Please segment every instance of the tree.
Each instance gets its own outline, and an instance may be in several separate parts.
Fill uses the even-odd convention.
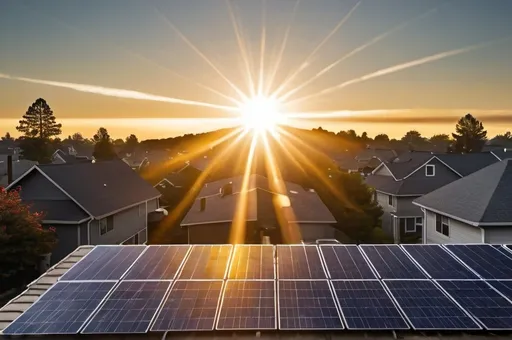
[[[35,161],[41,164],[51,163],[51,159],[53,152],[53,147],[51,141],[43,139],[37,138],[22,137],[18,140],[20,141],[21,155],[23,159]]]
[[[22,203],[19,193],[19,189],[8,191],[0,187],[0,269],[0,286],[3,288],[12,288],[21,286],[34,279],[38,274],[38,266],[41,256],[52,252],[57,242],[56,236],[54,232],[55,228],[43,229],[41,222],[44,216],[40,213],[31,212],[28,205]]]
[[[96,143],[94,147],[93,155],[95,159],[100,160],[111,160],[117,158],[117,155],[115,151],[110,137],[107,130],[103,127],[100,127],[98,131],[94,136],[93,139]]]
[[[512,134],[509,130],[503,134],[499,134],[492,139],[491,139],[489,144],[495,146],[499,146],[508,147],[512,146]]]
[[[487,132],[484,128],[482,122],[479,121],[469,113],[459,119],[456,125],[456,133],[452,133],[454,141],[450,148],[450,151],[458,153],[465,153],[480,152],[482,149],[487,139]]]
[[[136,149],[139,143],[138,138],[133,134],[132,134],[126,138],[125,143],[125,148],[124,148],[126,153],[133,153]]]
[[[389,138],[387,134],[380,134],[376,136],[375,135],[374,141],[377,142],[389,142]]]
[[[19,122],[19,126],[15,128],[27,137],[45,139],[60,135],[62,125],[56,122],[54,114],[50,107],[44,99],[39,98],[30,106],[25,114]]]
[[[119,138],[117,140],[116,138],[113,142],[113,145],[116,146],[120,147],[125,145],[125,141],[123,139]]]
[[[82,134],[78,132],[72,135],[70,139],[75,142],[83,143],[84,142],[84,138]]]
[[[410,130],[412,131],[408,131],[401,139],[401,141],[413,144],[421,143],[425,141],[425,139],[421,134],[421,133],[415,130]]]
[[[2,139],[0,140],[8,142],[13,142],[14,140],[14,138],[12,138],[9,132],[6,132],[5,136],[0,138]]]
[[[449,135],[445,134],[437,134],[435,135],[434,135],[429,139],[431,143],[435,144],[442,143],[448,143],[450,142],[450,138]]]

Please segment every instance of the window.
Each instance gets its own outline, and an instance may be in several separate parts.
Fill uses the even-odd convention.
[[[436,214],[436,231],[448,237],[449,237],[449,221],[447,217],[443,216],[438,214],[437,216]]]
[[[425,172],[425,174],[427,177],[431,177],[435,176],[435,165],[429,164],[430,165],[426,165]]]
[[[111,231],[114,229],[113,222],[113,216],[109,216],[111,217],[104,218],[100,220],[99,219],[99,223],[100,235],[103,235],[110,231]]]
[[[389,195],[388,196],[388,204],[391,206],[393,206],[393,196]]]

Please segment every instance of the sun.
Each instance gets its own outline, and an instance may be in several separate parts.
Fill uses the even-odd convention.
[[[285,120],[283,115],[280,110],[280,104],[278,100],[263,96],[256,96],[249,99],[242,104],[240,108],[242,122],[246,129],[258,132],[273,131],[277,125],[283,124]]]

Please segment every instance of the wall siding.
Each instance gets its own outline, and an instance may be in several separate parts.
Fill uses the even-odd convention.
[[[383,166],[381,168],[377,170],[374,174],[376,175],[387,176],[392,176],[391,172],[389,171],[387,167]]]
[[[453,219],[449,219],[449,237],[437,232],[436,229],[436,214],[427,210],[425,225],[427,236],[424,242],[427,243],[444,244],[451,243],[482,243],[482,230],[478,228]]]
[[[188,228],[189,241],[190,244],[225,244],[229,242],[229,238],[231,226],[231,222],[227,222],[223,223],[217,223],[198,225],[190,226],[186,228]]]
[[[493,244],[512,244],[512,223],[510,226],[492,227],[485,227],[485,242]]]
[[[393,218],[390,212],[396,212],[396,208],[388,204],[388,195],[377,191],[377,200],[378,204],[382,207],[383,211],[382,222],[382,229],[388,236],[393,237],[394,235],[394,225]],[[393,203],[395,206],[397,201],[396,197],[393,197]]]
[[[435,165],[435,176],[426,176],[426,164],[410,176],[406,180],[416,181],[420,181],[425,184],[425,188],[429,188],[428,192],[423,192],[417,193],[423,195],[427,193],[433,191],[454,181],[461,178],[437,159],[433,159],[427,164],[431,165]]]
[[[313,242],[319,239],[334,239],[336,236],[335,229],[331,225],[327,224],[307,224],[301,223],[299,225],[301,233],[302,239],[305,242]]]
[[[55,248],[52,252],[51,259],[51,265],[55,264],[61,260],[66,256],[72,252],[79,246],[78,241],[78,230],[77,225],[51,225],[56,229],[57,239],[58,237],[58,242]],[[46,224],[44,227],[48,227]]]
[[[24,200],[69,200],[69,197],[65,194],[52,183],[49,180],[36,170],[34,170],[18,182],[22,189],[21,192],[21,198]]]

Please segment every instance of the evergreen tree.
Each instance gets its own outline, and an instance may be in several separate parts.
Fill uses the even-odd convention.
[[[125,147],[124,148],[126,153],[133,153],[136,149],[139,143],[138,138],[133,134],[132,134],[126,138],[125,143]]]
[[[50,107],[44,99],[39,98],[30,106],[25,114],[19,122],[19,126],[15,128],[27,137],[44,139],[48,139],[51,137],[57,136],[61,134],[61,129],[62,125],[56,122],[54,114]]]
[[[380,134],[376,136],[375,135],[374,141],[377,142],[389,142],[389,136],[386,134]]]
[[[14,141],[14,138],[12,138],[10,133],[8,132],[7,131],[4,137],[1,137],[2,142],[3,141],[12,142]]]
[[[449,150],[457,153],[465,153],[480,152],[482,149],[487,139],[487,131],[484,129],[483,124],[469,113],[460,118],[456,126],[456,133],[452,133],[452,137],[454,138],[454,142]]]
[[[101,127],[93,138],[95,142],[94,150],[93,155],[96,160],[111,160],[117,158],[117,155],[115,151],[110,137],[107,130],[105,128]]]

